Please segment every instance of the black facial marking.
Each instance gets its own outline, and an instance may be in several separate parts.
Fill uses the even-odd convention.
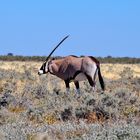
[[[43,73],[45,73],[46,63],[45,61],[43,69]]]
[[[44,74],[45,72],[46,62],[43,62],[45,63],[41,66],[40,70],[42,70]]]

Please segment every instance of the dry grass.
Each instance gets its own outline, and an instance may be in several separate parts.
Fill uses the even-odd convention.
[[[120,75],[121,72],[127,67],[131,69],[132,71],[133,69],[133,76],[136,77],[140,77],[140,64],[102,64],[101,66],[102,72],[105,78],[112,79],[110,80],[115,79],[113,80],[121,78]],[[0,62],[0,68],[6,70],[16,70],[14,71],[24,73],[26,68],[26,70],[27,70],[31,68],[35,71],[37,72],[40,67],[42,63],[40,62],[18,62],[20,61],[9,62],[5,61],[7,62]],[[32,73],[35,74],[37,73]]]
[[[75,98],[75,93],[74,86],[71,82],[71,87],[72,87],[70,95],[66,95],[65,90],[64,82],[60,79],[54,76],[49,75],[39,76],[37,75],[38,69],[41,65],[41,62],[2,62],[1,60],[0,65],[0,122],[2,125],[0,128],[6,127],[10,125],[16,124],[18,130],[18,124],[23,123],[31,126],[24,129],[30,129],[30,127],[34,127],[32,131],[27,131],[25,136],[29,139],[36,139],[40,137],[40,140],[47,139],[66,139],[70,140],[75,139],[116,139],[124,139],[125,137],[129,138],[139,139],[140,111],[140,64],[134,64],[136,65],[128,64],[101,64],[101,71],[105,81],[106,85],[106,90],[103,95],[98,81],[97,79],[97,85],[95,93],[92,92],[88,83],[86,82],[81,82],[81,97],[78,99]],[[5,137],[9,130],[0,132],[0,134]],[[120,129],[124,130],[121,135]],[[134,129],[137,133],[137,134],[133,132]],[[46,125],[47,129],[43,129]],[[36,135],[36,132],[41,133]],[[15,139],[19,137],[18,134]],[[38,127],[41,130],[37,130]],[[19,133],[21,132],[19,128]],[[23,130],[22,126],[20,126]],[[125,134],[127,131],[127,135]]]
[[[133,72],[133,76],[136,77],[140,77],[140,64],[102,64],[101,68],[102,66],[102,72],[105,78],[111,79],[112,80],[116,80],[120,78],[121,78],[120,73],[123,72],[123,71],[126,67],[131,69]]]

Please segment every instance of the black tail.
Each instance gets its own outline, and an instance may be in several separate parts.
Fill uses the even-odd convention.
[[[103,91],[105,90],[105,86],[104,81],[101,74],[100,67],[97,63],[98,73],[98,75],[100,84]]]

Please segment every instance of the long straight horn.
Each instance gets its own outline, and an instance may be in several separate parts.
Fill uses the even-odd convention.
[[[52,51],[48,56],[46,59],[47,62],[48,60],[53,53],[60,45],[63,41],[69,37],[69,35],[64,38],[63,39]]]

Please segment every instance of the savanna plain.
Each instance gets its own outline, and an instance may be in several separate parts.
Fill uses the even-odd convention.
[[[71,89],[70,94],[66,94],[64,82],[60,79],[50,74],[38,76],[37,72],[43,62],[26,62],[14,61],[10,62],[6,61],[0,61],[0,140],[140,140],[140,64],[101,64],[101,72],[107,89],[103,93],[97,78],[96,79],[96,89],[93,93],[87,81],[80,82],[81,92],[80,98],[75,98],[75,88],[72,82],[70,85]]]

